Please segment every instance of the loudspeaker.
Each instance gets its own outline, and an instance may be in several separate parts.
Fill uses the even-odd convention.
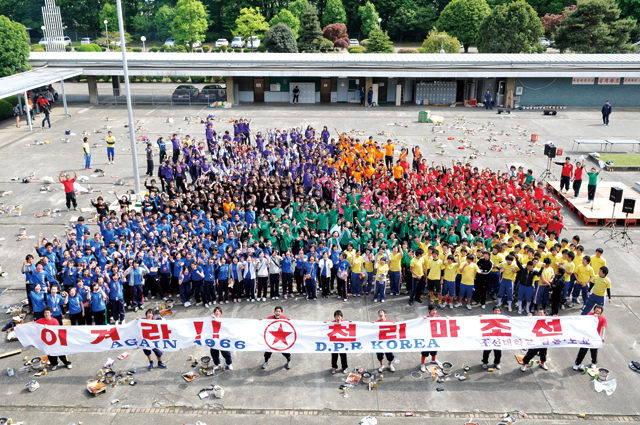
[[[557,111],[555,110],[544,110],[543,114],[546,115],[553,115],[553,116],[557,115]]]
[[[498,109],[498,114],[504,114],[502,113],[510,114],[510,109]]]
[[[623,191],[621,188],[617,187],[611,187],[609,200],[612,202],[616,203],[620,203],[622,200]]]
[[[626,197],[623,202],[622,211],[624,213],[633,214],[634,212],[636,200],[637,199],[633,198]]]
[[[544,147],[544,155],[552,159],[556,157],[556,153],[557,149],[554,145],[550,144],[546,144]]]

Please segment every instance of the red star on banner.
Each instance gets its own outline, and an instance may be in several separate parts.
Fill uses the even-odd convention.
[[[287,336],[288,336],[293,333],[291,332],[287,332],[283,330],[283,328],[282,324],[279,324],[279,327],[277,331],[269,331],[269,332],[274,338],[272,345],[274,345],[279,342],[283,342],[286,345],[288,345],[287,340]]]

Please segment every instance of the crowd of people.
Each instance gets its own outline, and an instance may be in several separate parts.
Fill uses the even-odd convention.
[[[92,201],[98,223],[91,229],[82,216],[64,238],[38,239],[35,256],[28,254],[23,265],[27,294],[36,319],[41,319],[47,306],[61,323],[66,309],[72,325],[126,323],[126,309],[137,311],[153,300],[178,298],[183,306],[210,309],[217,304],[302,299],[369,297],[373,302],[385,302],[387,297],[404,298],[410,306],[425,299],[441,309],[478,305],[484,310],[488,301],[511,312],[516,303],[518,314],[557,313],[581,303],[584,315],[610,297],[611,284],[602,249],[585,248],[577,235],[566,239],[559,203],[533,178],[533,171],[510,165],[504,170],[483,169],[452,160],[452,165],[429,163],[420,148],[375,141],[373,136],[363,140],[348,134],[306,127],[251,131],[248,118],[235,121],[232,129],[217,133],[212,120],[203,121],[204,141],[173,134],[170,139],[171,155],[162,136],[157,141],[161,165],[145,183],[146,193],[139,199],[129,194],[116,195],[115,203],[100,197]],[[72,178],[69,174],[60,177],[67,194],[67,207],[76,206]],[[108,145],[108,163],[114,163],[114,138]]]

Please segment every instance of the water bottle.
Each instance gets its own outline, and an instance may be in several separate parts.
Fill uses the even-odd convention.
[[[634,340],[633,344],[632,345],[632,349],[635,349],[637,345],[637,341]]]
[[[133,366],[133,372],[136,373],[137,373],[137,368],[135,364]]]
[[[14,375],[14,370],[10,367],[7,368],[7,373],[9,377],[15,376]]]
[[[122,408],[125,409],[130,409],[132,406],[128,404],[127,405],[123,405]]]

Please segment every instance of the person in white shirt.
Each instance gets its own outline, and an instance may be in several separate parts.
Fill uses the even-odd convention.
[[[270,292],[271,300],[279,300],[279,289],[280,275],[282,267],[282,257],[278,255],[278,251],[274,249],[273,254],[268,258],[269,262],[269,272]]]
[[[320,272],[320,278],[322,294],[322,298],[329,298],[330,290],[329,284],[331,277],[331,272],[333,267],[333,263],[331,259],[329,259],[329,253],[325,251],[322,258],[318,264],[318,268]]]
[[[255,302],[256,298],[255,291],[256,293],[256,266],[258,260],[251,256],[253,252],[249,252],[244,258],[246,259],[241,263],[242,272],[244,279],[244,287],[245,293],[247,297],[247,301]]]
[[[258,301],[261,297],[263,302],[266,302],[267,289],[267,285],[269,277],[269,259],[265,258],[265,254],[261,251],[256,263],[257,279],[258,282],[257,287],[257,295]]]

